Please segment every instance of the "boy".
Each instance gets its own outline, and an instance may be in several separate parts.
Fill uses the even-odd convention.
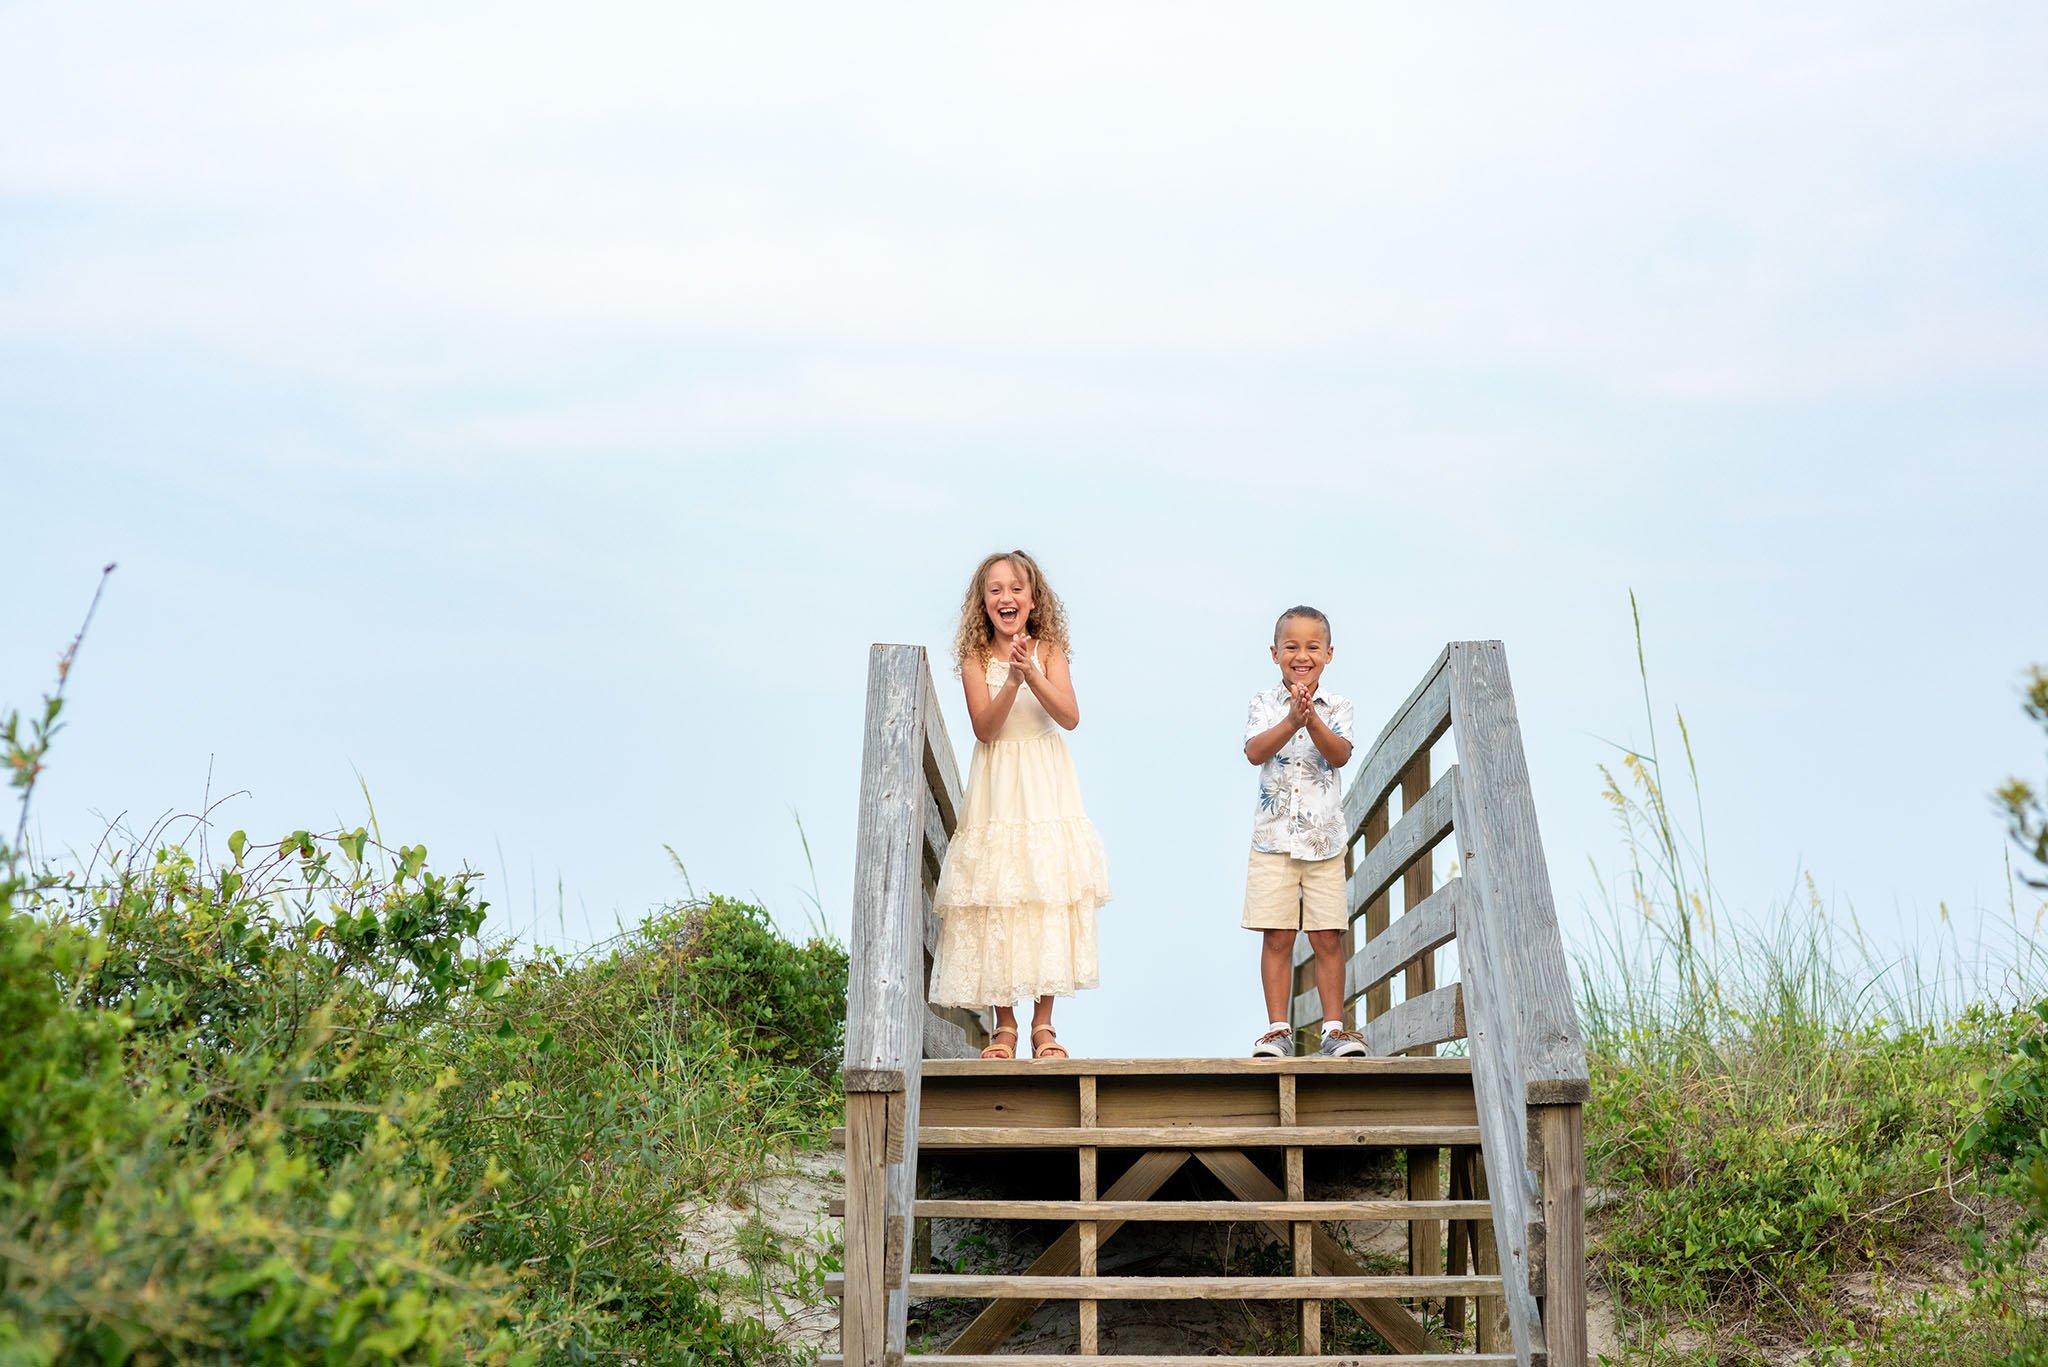
[[[1271,656],[1280,669],[1281,683],[1253,696],[1249,707],[1244,752],[1249,762],[1260,767],[1258,808],[1255,814],[1242,925],[1262,932],[1261,974],[1270,1026],[1252,1047],[1253,1057],[1290,1057],[1296,1052],[1289,1016],[1293,948],[1299,931],[1308,933],[1323,1018],[1321,1054],[1328,1057],[1362,1056],[1367,1052],[1361,1035],[1342,1026],[1343,967],[1341,941],[1348,918],[1343,856],[1346,840],[1338,773],[1352,755],[1353,706],[1348,699],[1318,687],[1331,655],[1329,619],[1314,607],[1298,605],[1285,611],[1276,624]]]

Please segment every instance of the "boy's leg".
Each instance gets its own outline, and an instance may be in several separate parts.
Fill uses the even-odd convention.
[[[1343,1019],[1343,994],[1345,966],[1342,956],[1342,932],[1334,930],[1311,930],[1307,932],[1314,955],[1314,975],[1321,1006],[1321,1022]]]
[[[1290,1020],[1293,948],[1297,931],[1293,929],[1266,929],[1262,931],[1261,974],[1269,1022]]]

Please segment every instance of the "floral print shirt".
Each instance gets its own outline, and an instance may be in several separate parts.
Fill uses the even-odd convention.
[[[1338,773],[1318,750],[1305,728],[1296,731],[1275,755],[1261,766],[1258,779],[1258,804],[1254,818],[1252,844],[1256,850],[1286,854],[1306,861],[1320,861],[1341,855],[1347,842]],[[1253,696],[1249,705],[1245,733],[1246,742],[1285,719],[1291,707],[1287,685],[1278,684]],[[1324,722],[1336,734],[1350,740],[1354,727],[1354,708],[1349,699],[1319,688],[1313,703]]]

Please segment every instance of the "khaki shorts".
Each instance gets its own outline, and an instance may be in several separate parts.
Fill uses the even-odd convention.
[[[1342,930],[1346,928],[1344,861],[1341,856],[1317,861],[1301,860],[1285,854],[1262,851],[1255,848],[1250,851],[1242,925],[1249,929]]]

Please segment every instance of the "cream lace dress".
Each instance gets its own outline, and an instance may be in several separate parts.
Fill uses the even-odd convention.
[[[1028,686],[1021,686],[996,739],[975,744],[958,825],[950,844],[934,902],[941,921],[929,997],[934,1004],[979,1008],[1074,992],[1099,985],[1095,911],[1111,898],[1104,848],[1082,805],[1074,765],[1059,729]],[[1008,661],[989,660],[986,676],[992,694],[1007,680]]]

